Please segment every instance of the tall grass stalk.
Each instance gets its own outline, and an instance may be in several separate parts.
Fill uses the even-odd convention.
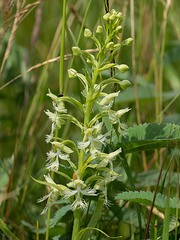
[[[156,24],[156,0],[153,0],[153,7],[152,14],[153,30],[153,47],[154,55],[153,53],[154,57],[154,71],[155,87],[155,119],[157,119],[157,120],[158,122],[159,109],[159,99],[158,95],[159,89],[158,72],[158,64],[157,57],[158,59],[157,52],[157,41]]]
[[[87,5],[86,11],[84,15],[81,27],[79,33],[77,41],[77,45],[79,45],[80,41],[83,31],[85,24],[85,22],[87,18],[88,12],[89,12],[92,1],[93,0],[89,0],[88,7]],[[64,95],[66,95],[67,90],[69,82],[69,77],[67,77],[67,78],[64,90]],[[71,64],[70,63],[70,68],[73,66],[74,60],[75,59],[73,54]]]
[[[167,0],[164,7],[164,11],[163,16],[164,16],[162,28],[162,44],[160,56],[160,60],[159,73],[159,107],[160,113],[162,112],[163,108],[163,64],[165,48],[166,40],[166,33],[167,23],[167,19],[168,11],[171,5],[171,0]],[[161,113],[159,121],[162,122],[163,120],[163,116]]]
[[[17,240],[21,240],[15,236],[7,227],[6,225],[2,220],[1,218],[0,221],[0,228],[3,233],[9,238],[7,239]]]
[[[180,195],[179,190],[180,189],[179,182],[179,161],[180,163],[179,159],[179,155],[178,158],[176,162],[177,166],[177,202],[176,207],[177,205],[176,210],[176,221],[175,236],[175,240],[178,240],[178,225],[179,227],[178,213],[179,199],[179,193]]]
[[[65,34],[66,18],[66,0],[63,0],[63,23],[62,27],[61,44],[60,59],[60,63],[59,80],[59,90],[60,96],[63,95],[63,88],[64,72],[64,59],[65,43]]]
[[[132,49],[132,57],[133,79],[134,84],[135,100],[136,105],[137,123],[140,124],[141,122],[140,111],[139,102],[138,93],[138,89],[136,75],[136,55],[135,34],[135,30],[134,21],[135,23],[134,14],[134,0],[131,0],[130,3],[131,21],[131,37],[133,38]],[[143,165],[144,170],[147,171],[147,165],[146,158],[144,150],[142,153]]]

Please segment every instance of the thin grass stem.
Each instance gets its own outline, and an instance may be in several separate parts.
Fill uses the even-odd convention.
[[[78,46],[79,45],[80,39],[82,35],[83,30],[87,16],[90,9],[90,8],[92,1],[93,0],[90,0],[87,7],[84,17],[82,23],[79,33],[77,41]],[[69,77],[67,77],[67,78],[64,90],[64,95],[66,95],[67,90],[69,82]],[[70,68],[72,68],[74,61],[74,57],[73,55],[72,60],[70,66]]]
[[[64,59],[65,43],[65,34],[66,18],[66,0],[64,0],[63,3],[63,22],[62,29],[61,44],[60,59],[60,63],[59,80],[59,93],[61,97],[63,94],[63,88],[64,72]]]

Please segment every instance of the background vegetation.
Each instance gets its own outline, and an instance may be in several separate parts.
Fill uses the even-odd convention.
[[[44,234],[45,220],[45,215],[40,215],[45,205],[36,203],[37,199],[43,196],[49,190],[33,181],[30,176],[41,179],[45,173],[46,155],[49,147],[45,142],[45,134],[50,133],[50,123],[44,112],[47,108],[51,109],[51,101],[46,95],[49,87],[53,93],[58,95],[59,61],[59,56],[61,40],[62,14],[62,1],[25,1],[11,1],[5,0],[0,2],[0,133],[0,217],[6,222],[13,233],[21,239],[35,239],[36,222],[39,221],[40,233]],[[180,106],[179,102],[180,88],[180,69],[179,65],[180,59],[180,28],[179,13],[180,9],[178,0],[139,0],[135,1],[121,0],[110,0],[110,7],[123,12],[124,16],[124,31],[121,35],[122,39],[132,36],[134,40],[133,48],[123,48],[115,60],[119,63],[127,63],[131,69],[124,76],[118,75],[119,79],[129,79],[134,85],[117,97],[117,107],[129,107],[133,109],[122,119],[130,127],[141,123],[154,122],[174,123],[180,125]],[[105,13],[103,0],[72,0],[67,2],[67,14],[65,60],[65,74],[64,85],[67,90],[66,94],[77,98],[81,89],[78,81],[73,79],[66,85],[67,71],[72,59],[71,50],[78,38],[80,29],[88,4],[90,8],[84,25],[92,30],[102,21],[101,17]],[[128,155],[128,161],[136,184],[136,188],[142,190],[154,190],[162,161],[153,150]],[[126,206],[122,211],[121,224],[117,223],[117,219],[113,218],[106,230],[110,235],[123,235],[125,239],[134,239],[137,232],[137,223],[133,214],[134,206],[130,207]],[[168,151],[164,148],[161,152],[166,154],[165,170],[168,165],[173,158],[171,170],[173,172],[171,182],[173,198],[179,190],[179,150],[175,147],[173,151]],[[79,133],[76,128],[67,124],[62,133],[63,138],[79,139]],[[81,36],[79,42],[80,49],[95,49],[94,43]],[[80,58],[76,58],[73,65],[80,73],[83,65]],[[126,175],[122,169],[122,184],[128,184]],[[51,237],[56,236],[58,230],[54,227],[51,232]],[[118,193],[123,190],[124,186],[116,186]],[[166,181],[164,191],[165,195],[168,183]],[[144,207],[144,215],[149,211]],[[64,232],[65,225],[59,227]],[[111,75],[108,70],[104,76]],[[67,224],[71,217],[64,220]],[[68,223],[66,227],[72,228]]]

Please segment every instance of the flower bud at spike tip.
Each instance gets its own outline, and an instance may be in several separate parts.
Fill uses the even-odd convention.
[[[122,89],[123,90],[124,90],[131,86],[132,85],[130,81],[126,80],[124,80],[120,82],[120,86]]]
[[[103,27],[99,25],[97,27],[96,33],[98,34],[102,34],[103,32]]]
[[[69,78],[75,78],[77,75],[77,71],[76,70],[71,68],[72,69],[68,69],[68,74]]]
[[[87,28],[85,28],[84,33],[84,37],[90,38],[92,36],[92,32]]]
[[[125,64],[120,64],[122,65],[117,65],[117,67],[121,73],[125,73],[128,69],[129,71],[129,67]]]
[[[109,12],[103,16],[103,19],[107,21],[108,21],[111,14]]]
[[[116,15],[117,15],[117,11],[114,9],[112,9],[110,13]]]
[[[122,31],[122,26],[118,26],[116,29],[116,33],[121,33]]]
[[[114,50],[114,42],[109,42],[106,47],[106,49],[110,50]]]
[[[125,42],[127,46],[131,46],[133,41],[133,39],[131,38],[129,38],[125,40]]]
[[[116,19],[116,15],[114,13],[110,15],[109,20],[110,20],[112,21]]]
[[[74,56],[77,56],[81,54],[81,49],[78,47],[72,47],[72,51]]]
[[[122,13],[120,11],[117,15],[117,18],[121,18],[122,17]]]

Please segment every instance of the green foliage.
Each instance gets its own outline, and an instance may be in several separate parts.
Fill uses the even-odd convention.
[[[119,141],[118,147],[122,147],[125,153],[127,153],[146,150],[150,150],[162,148],[167,147],[174,147],[176,143],[180,143],[180,126],[178,125],[172,124],[146,123],[144,124],[132,127],[127,129],[127,135],[125,136],[120,136]]]
[[[97,56],[97,48],[102,49],[106,44],[107,57],[100,67],[98,82],[105,93],[109,94],[120,91],[114,102],[113,110],[118,110],[128,106],[131,110],[120,119],[129,126],[137,125],[136,93],[134,84],[136,76],[137,84],[137,92],[141,122],[146,123],[157,121],[159,113],[163,118],[164,124],[144,124],[127,129],[128,136],[117,136],[117,126],[110,123],[106,110],[101,114],[103,105],[96,104],[99,91],[91,103],[96,105],[91,113],[93,117],[90,123],[92,127],[96,121],[103,119],[104,124],[102,131],[115,129],[109,142],[99,150],[107,154],[122,147],[124,156],[117,156],[113,161],[114,171],[118,173],[118,178],[112,184],[108,182],[109,207],[98,205],[98,210],[95,205],[99,195],[91,198],[87,196],[83,199],[88,202],[88,208],[82,216],[82,228],[95,228],[95,225],[109,236],[121,236],[124,229],[129,229],[129,235],[123,239],[144,239],[144,232],[148,221],[143,208],[138,211],[142,225],[141,230],[137,213],[138,205],[130,204],[121,199],[114,200],[114,195],[123,191],[149,189],[154,192],[162,161],[165,157],[165,162],[161,178],[161,197],[166,196],[169,186],[171,190],[170,203],[175,198],[179,199],[178,192],[180,180],[179,173],[179,148],[179,144],[180,107],[179,102],[180,90],[180,73],[179,62],[180,38],[179,1],[150,1],[144,0],[134,1],[134,7],[135,47],[134,52],[136,63],[132,67],[131,48],[121,48],[119,44],[132,44],[132,39],[126,40],[131,35],[132,23],[131,6],[127,0],[109,0],[110,8],[125,12],[122,26],[116,26],[117,42],[113,43],[116,38],[111,39],[105,44],[106,25],[103,18],[104,12],[104,1],[80,0],[67,1],[66,16],[65,56],[61,56],[64,60],[64,93],[63,100],[69,113],[62,128],[58,133],[61,139],[65,139],[64,145],[72,150],[71,157],[71,162],[62,161],[58,171],[52,171],[55,180],[65,186],[72,178],[76,177],[78,150],[72,143],[65,140],[70,139],[74,142],[81,141],[81,134],[78,127],[81,125],[85,107],[84,101],[85,97],[80,94],[84,86],[92,87],[91,82],[92,71],[90,61],[96,64],[92,55]],[[22,240],[27,240],[35,239],[37,219],[39,223],[39,239],[45,239],[46,229],[45,216],[40,214],[44,205],[35,203],[37,199],[50,193],[51,188],[59,189],[56,185],[42,180],[47,173],[45,166],[46,153],[51,148],[44,142],[44,137],[50,130],[50,123],[43,111],[51,108],[50,99],[46,97],[49,87],[58,97],[59,93],[58,79],[59,75],[59,65],[58,61],[62,36],[62,17],[63,1],[32,1],[27,1],[0,1],[0,68],[8,45],[8,41],[13,40],[8,56],[0,77],[0,216],[3,221],[8,226],[2,224],[4,232],[0,231],[0,238],[4,239],[5,235],[11,239],[12,233]],[[50,203],[53,209],[50,217],[53,224],[49,232],[49,240],[70,239],[73,220],[73,212],[66,212],[66,204],[72,203],[74,199],[68,202],[64,199]],[[101,176],[94,176],[95,168],[99,162],[95,159],[90,159],[92,168],[86,166],[85,179],[92,189],[97,181],[101,181]],[[170,211],[170,220],[171,232],[165,234],[170,240],[179,239],[179,225],[178,218],[172,218],[176,210],[179,214],[179,208]],[[99,231],[87,230],[84,234],[83,240],[90,235],[93,240],[107,239]],[[77,77],[69,81],[68,76],[68,68],[76,69]],[[159,229],[159,221],[153,213],[151,220],[151,231],[156,221]],[[83,28],[92,29],[86,33],[88,38],[83,37]],[[141,150],[145,150],[146,165],[142,159]],[[126,63],[130,69],[124,73],[122,67]],[[170,162],[172,169],[170,181],[168,172]],[[11,39],[11,36],[13,26],[18,27]],[[171,3],[166,17],[166,3]],[[19,2],[21,4],[19,13],[15,13]],[[162,239],[162,226],[157,238]],[[162,109],[156,112],[162,99]],[[38,179],[39,183],[32,180],[31,176]],[[17,17],[21,17],[20,21],[16,24]],[[69,120],[74,120],[75,124],[71,124]],[[168,146],[165,155],[161,155]],[[55,142],[62,141],[55,138]],[[114,54],[109,53],[116,49]],[[99,174],[105,169],[101,168]],[[109,19],[109,14],[104,18]],[[72,116],[80,121],[75,121]],[[110,19],[114,19],[114,13]],[[115,72],[110,70],[111,66]],[[165,208],[159,210],[164,212]]]
[[[50,228],[52,228],[56,225],[58,221],[60,221],[62,217],[66,214],[67,214],[68,211],[71,211],[71,205],[67,205],[60,208],[60,209],[56,211],[55,215],[50,221]]]
[[[130,192],[125,192],[119,193],[116,197],[116,199],[123,200],[127,200],[133,202],[144,204],[150,206],[151,206],[153,199],[154,193],[152,192],[146,191],[148,192],[142,191],[128,191]],[[155,204],[154,206],[160,210],[165,211],[166,207],[167,197],[159,193],[158,193],[156,197]],[[171,214],[175,215],[176,213],[177,202],[177,198],[175,196],[174,198],[170,198],[170,205],[169,207]],[[180,202],[178,206],[179,215],[180,217]]]

